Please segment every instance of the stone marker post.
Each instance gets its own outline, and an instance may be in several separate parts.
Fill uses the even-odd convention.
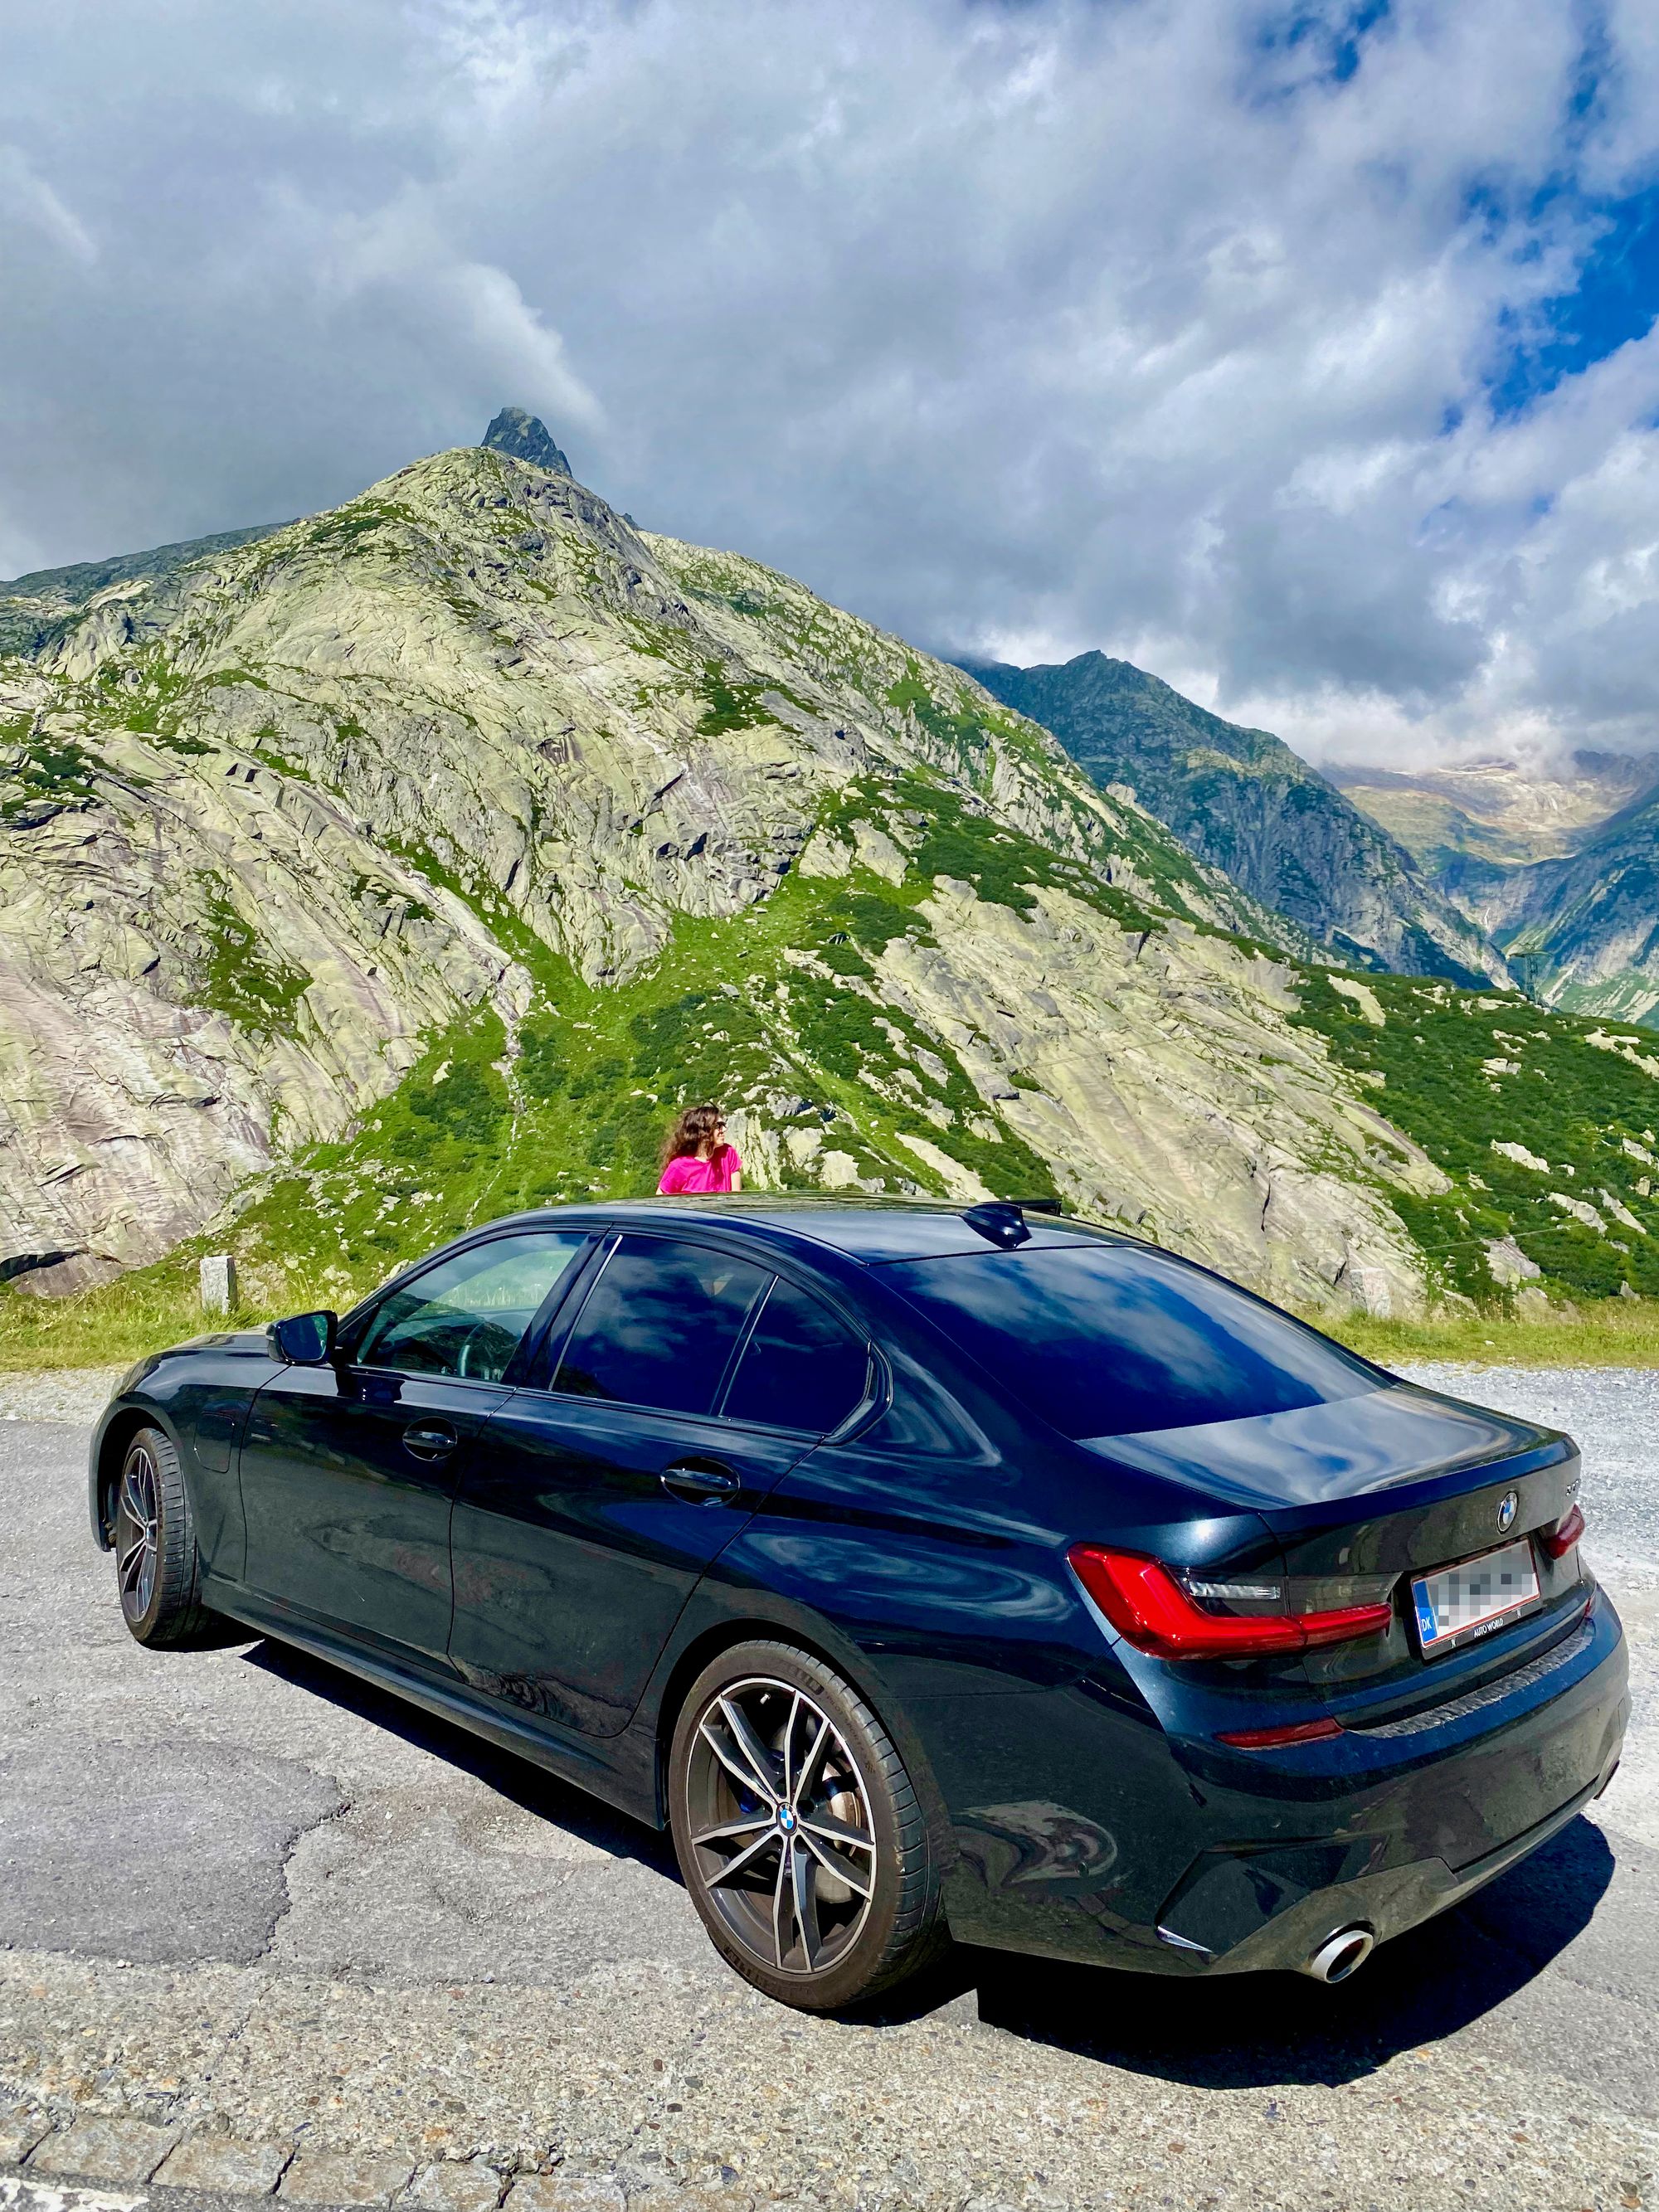
[[[199,1263],[200,1302],[204,1310],[209,1313],[228,1313],[237,1303],[236,1267],[234,1257],[228,1254],[204,1257]]]

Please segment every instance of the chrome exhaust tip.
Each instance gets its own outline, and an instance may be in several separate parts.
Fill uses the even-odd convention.
[[[1375,1947],[1375,1939],[1370,1930],[1362,1926],[1352,1926],[1330,1936],[1298,1969],[1322,1984],[1333,1985],[1349,1978],[1366,1961]]]

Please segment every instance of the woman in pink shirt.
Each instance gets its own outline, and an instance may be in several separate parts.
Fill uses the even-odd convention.
[[[736,1149],[725,1141],[725,1120],[720,1109],[711,1104],[684,1109],[677,1117],[665,1146],[663,1170],[659,1185],[659,1195],[740,1191],[741,1188],[741,1162]]]

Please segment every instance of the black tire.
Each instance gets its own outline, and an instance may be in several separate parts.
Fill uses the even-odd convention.
[[[191,1509],[176,1449],[161,1428],[145,1425],[129,1439],[117,1480],[113,1522],[118,1597],[127,1628],[138,1642],[152,1649],[184,1649],[225,1642],[228,1624],[201,1603],[199,1591],[201,1569]]]
[[[693,1902],[717,1950],[742,1977],[777,2001],[814,2013],[842,2009],[886,1992],[938,1957],[950,1944],[939,1900],[939,1863],[924,1808],[891,1737],[856,1689],[811,1652],[781,1643],[754,1641],[723,1651],[692,1684],[677,1721],[669,1765],[670,1822],[678,1862]]]

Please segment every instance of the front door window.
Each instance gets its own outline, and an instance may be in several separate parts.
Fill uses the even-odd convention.
[[[354,1356],[357,1366],[490,1382],[500,1381],[534,1317],[554,1285],[589,1239],[579,1231],[538,1231],[504,1237],[453,1255],[388,1294],[376,1310]]]

